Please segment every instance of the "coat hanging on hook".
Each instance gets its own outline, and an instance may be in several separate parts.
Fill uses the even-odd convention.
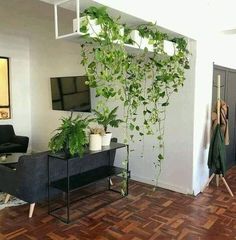
[[[225,145],[229,145],[229,130],[228,117],[228,113],[229,109],[227,103],[222,100],[220,100],[220,113],[219,111],[220,117],[220,128],[224,137],[224,141]],[[212,135],[217,124],[217,102],[215,105],[215,108],[212,113]]]
[[[208,165],[209,169],[210,169],[217,174],[223,174],[224,176],[226,169],[225,163],[226,159],[226,152],[225,148],[224,137],[221,130],[220,124],[217,124],[214,130],[211,141],[209,152],[208,161]]]

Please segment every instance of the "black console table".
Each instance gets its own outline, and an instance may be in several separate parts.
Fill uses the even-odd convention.
[[[128,194],[128,179],[130,178],[129,163],[129,145],[119,143],[111,142],[110,146],[104,147],[99,151],[92,151],[86,150],[82,158],[87,157],[89,162],[89,156],[98,154],[102,152],[108,152],[108,164],[104,166],[100,166],[88,171],[82,172],[78,174],[74,175],[70,175],[70,162],[82,159],[79,156],[71,158],[67,157],[63,153],[59,154],[54,154],[52,153],[48,154],[48,213],[53,216],[61,220],[66,223],[70,223],[70,193],[73,191],[102,179],[108,178],[108,190],[120,193],[121,195],[121,192],[111,188],[111,177],[120,175],[124,173],[124,177],[126,182],[125,196],[129,195]],[[66,165],[66,177],[56,180],[51,180],[50,175],[50,159],[53,159],[64,161]],[[127,168],[122,168],[116,167],[111,165],[111,152],[122,148],[127,148]],[[59,189],[66,194],[65,202],[67,203],[64,206],[53,209],[51,209],[51,203],[50,205],[51,200],[50,191],[51,188]],[[66,206],[66,219],[53,213],[54,212]]]

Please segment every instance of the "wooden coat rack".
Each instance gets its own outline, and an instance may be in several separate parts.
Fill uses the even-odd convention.
[[[217,188],[219,185],[219,180],[221,179],[226,187],[229,193],[233,198],[234,196],[234,195],[231,190],[224,177],[223,174],[221,174],[213,173],[208,180],[206,184],[203,188],[201,192],[202,192],[208,187],[210,183],[213,179],[215,176],[216,178],[216,182]],[[217,77],[217,123],[220,124],[220,105],[221,105],[220,101],[221,101],[220,95],[221,79],[219,74]]]

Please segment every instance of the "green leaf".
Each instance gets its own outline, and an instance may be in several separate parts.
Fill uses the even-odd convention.
[[[163,106],[168,106],[169,104],[169,102],[166,102],[161,105]]]
[[[88,68],[92,69],[96,67],[96,63],[95,62],[91,62],[88,66]]]
[[[160,97],[164,98],[165,96],[165,92],[163,92],[159,94],[160,96]]]
[[[134,130],[135,126],[131,123],[129,125],[130,130]]]
[[[88,30],[87,26],[81,26],[80,28],[80,32],[84,33],[88,32]]]

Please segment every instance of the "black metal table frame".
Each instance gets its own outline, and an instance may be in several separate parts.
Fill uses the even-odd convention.
[[[57,155],[52,155],[48,154],[48,206],[48,214],[58,219],[67,224],[71,223],[70,216],[70,205],[76,201],[70,202],[70,193],[72,192],[70,189],[70,177],[71,177],[69,173],[70,167],[70,160],[75,159],[73,158],[69,158],[65,159],[58,157],[55,156]],[[50,159],[51,157],[56,158],[56,159],[66,161],[66,176],[67,180],[66,199],[66,204],[63,206],[58,207],[54,209],[50,209],[50,201],[51,203],[50,194],[51,183],[50,176]],[[129,180],[130,176],[129,163],[129,145],[125,144],[124,147],[120,147],[115,149],[109,149],[111,150],[104,149],[104,152],[108,152],[109,157],[108,160],[109,167],[111,164],[111,151],[126,147],[127,153],[127,159],[126,170],[125,167],[126,173],[126,190],[124,195],[123,196],[121,192],[111,188],[111,176],[108,177],[108,189],[90,194],[84,197],[77,199],[76,202],[85,199],[94,195],[99,194],[108,190],[108,191],[112,191],[121,194],[121,198],[117,199],[118,200],[122,198],[127,196],[129,192]],[[53,213],[56,211],[66,207],[67,211],[67,217],[65,218],[59,216]],[[98,208],[94,209],[86,214],[86,215],[104,206],[108,204],[104,204],[104,205],[98,207]],[[86,186],[86,185],[83,186],[76,189],[77,190]],[[93,152],[94,155],[97,152]],[[92,182],[87,185],[94,183]]]

